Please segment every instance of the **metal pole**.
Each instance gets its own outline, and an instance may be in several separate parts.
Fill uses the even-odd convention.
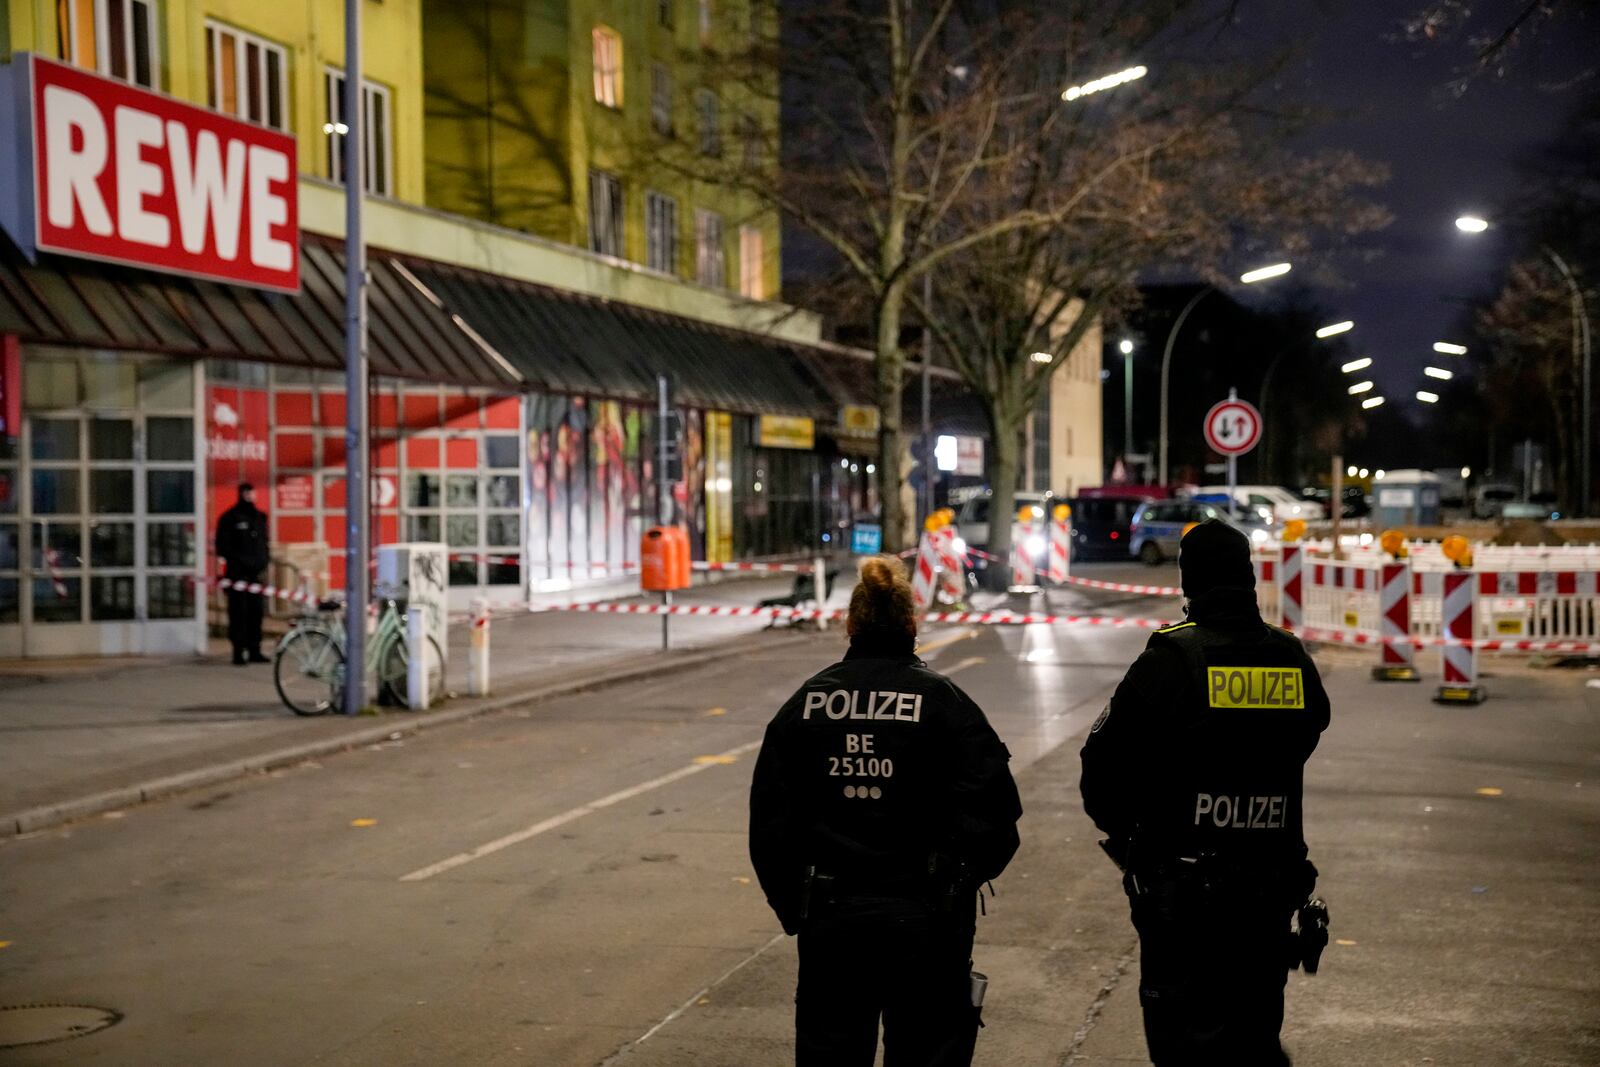
[[[361,41],[361,0],[345,0],[345,38],[346,54],[343,102],[347,130],[344,135],[346,203],[346,294],[345,321],[346,373],[346,573],[347,659],[343,712],[357,715],[364,706],[367,605],[369,601],[367,456],[368,452],[368,392],[366,282],[367,270],[362,228],[364,177]]]
[[[1177,335],[1187,317],[1203,297],[1214,291],[1214,287],[1208,285],[1197,293],[1181,311],[1169,332],[1163,354],[1160,377],[1159,463],[1159,485],[1168,485],[1168,416],[1169,406],[1168,387],[1170,362]]]
[[[1133,402],[1133,352],[1124,353],[1124,465],[1130,462],[1127,457],[1133,453],[1133,429],[1132,424]],[[1146,477],[1149,469],[1146,464]]]
[[[1339,547],[1342,525],[1342,504],[1344,469],[1344,462],[1342,454],[1335,454],[1332,459],[1332,466],[1330,508],[1332,519],[1332,550],[1334,559],[1342,558]]]
[[[931,373],[932,335],[928,322],[932,301],[932,280],[931,271],[923,274],[924,327],[922,340],[921,397],[921,436],[923,471],[923,520],[933,512],[935,499],[933,486],[936,468],[934,463],[931,433]]]
[[[1236,454],[1230,454],[1227,458],[1228,514],[1235,517],[1239,514],[1235,493],[1237,481],[1237,458]],[[1236,388],[1230,388],[1228,399],[1233,400],[1237,399],[1237,392]]]
[[[668,380],[665,375],[658,375],[658,403],[657,422],[658,434],[657,485],[658,525],[669,525],[672,517],[672,489],[668,479],[669,453],[669,415]]]
[[[1573,361],[1580,363],[1580,400],[1581,444],[1578,513],[1586,516],[1589,512],[1592,471],[1592,435],[1591,331],[1583,293],[1567,263],[1552,249],[1547,246],[1543,249],[1561,272],[1571,292],[1573,323]]]

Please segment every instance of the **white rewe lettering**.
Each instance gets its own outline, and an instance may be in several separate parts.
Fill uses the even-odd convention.
[[[74,227],[80,211],[85,225],[96,236],[110,236],[115,228],[97,182],[108,161],[109,143],[101,112],[85,95],[52,84],[43,90],[43,106],[48,173],[46,195],[46,215],[52,225],[65,229]]]
[[[286,182],[289,177],[288,158],[281,152],[261,146],[251,146],[248,153],[249,165],[249,194],[251,203],[250,234],[250,260],[255,266],[277,271],[288,271],[293,265],[295,250],[289,243],[272,236],[272,227],[284,224],[288,216],[288,206],[283,196],[272,191],[272,184]]]
[[[162,193],[164,182],[163,167],[145,160],[144,149],[162,147],[164,139],[162,121],[151,113],[119,105],[112,116],[115,137],[118,233],[125,240],[161,248],[168,247],[171,239],[171,226],[168,217],[146,210],[145,199]]]
[[[172,164],[180,239],[185,250],[194,255],[204,251],[208,234],[213,235],[218,257],[231,262],[238,256],[244,187],[246,148],[242,141],[229,138],[225,151],[219,148],[219,139],[213,131],[203,130],[198,133],[192,161],[187,130],[180,122],[168,121],[167,136]]]

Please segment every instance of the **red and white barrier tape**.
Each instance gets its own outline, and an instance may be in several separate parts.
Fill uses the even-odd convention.
[[[208,583],[222,590],[235,590],[272,598],[301,603],[318,603],[322,598],[317,595],[300,590],[277,587],[257,582],[245,582],[221,578]]]
[[[1133,593],[1154,596],[1183,596],[1182,589],[1177,587],[1111,582],[1073,576],[1068,576],[1065,584],[1107,591]]]
[[[709,571],[811,573],[814,568],[814,563],[784,563],[691,561],[691,569]]]

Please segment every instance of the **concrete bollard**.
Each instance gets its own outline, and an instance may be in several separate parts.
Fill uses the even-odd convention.
[[[427,655],[427,629],[424,609],[419,606],[410,606],[407,611],[405,638],[408,656],[407,689],[409,708],[414,711],[426,711],[429,706]]]
[[[490,694],[490,613],[487,598],[478,597],[471,602],[472,616],[468,665],[468,684],[470,696],[486,696]]]

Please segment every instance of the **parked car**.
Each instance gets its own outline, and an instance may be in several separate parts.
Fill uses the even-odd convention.
[[[1121,559],[1127,557],[1133,517],[1140,507],[1151,501],[1147,498],[1081,496],[1069,500],[1072,511],[1072,559],[1110,558]]]
[[[1269,522],[1283,523],[1291,519],[1314,521],[1325,519],[1328,515],[1322,504],[1304,499],[1284,487],[1268,485],[1235,485],[1234,499],[1238,508],[1259,513]],[[1224,485],[1197,486],[1189,495],[1197,499],[1220,498],[1223,502],[1227,500],[1228,487]]]
[[[1500,517],[1505,505],[1517,501],[1520,495],[1518,487],[1505,483],[1483,483],[1473,488],[1471,496],[1473,518],[1492,519]]]
[[[990,505],[993,495],[987,492],[969,498],[959,509],[955,523],[960,544],[958,548],[968,547],[987,550],[990,542]],[[1019,492],[1015,494],[1013,517],[1024,506],[1030,506],[1037,529],[1034,542],[1030,547],[1037,567],[1045,564],[1048,547],[1048,534],[1044,527],[1050,508],[1059,501],[1052,494],[1035,492]],[[975,569],[983,569],[984,560],[975,560]]]
[[[1191,524],[1213,519],[1225,521],[1246,533],[1255,544],[1269,539],[1269,523],[1259,518],[1229,516],[1220,504],[1189,499],[1151,502],[1140,507],[1131,522],[1128,551],[1130,555],[1152,566],[1177,556],[1181,538],[1185,529]]]
[[[1359,518],[1369,515],[1371,510],[1366,494],[1360,486],[1352,485],[1345,485],[1342,492],[1342,505],[1341,514],[1343,518]],[[1318,486],[1308,486],[1301,490],[1301,498],[1319,504],[1323,509],[1325,514],[1330,514],[1331,489]]]

